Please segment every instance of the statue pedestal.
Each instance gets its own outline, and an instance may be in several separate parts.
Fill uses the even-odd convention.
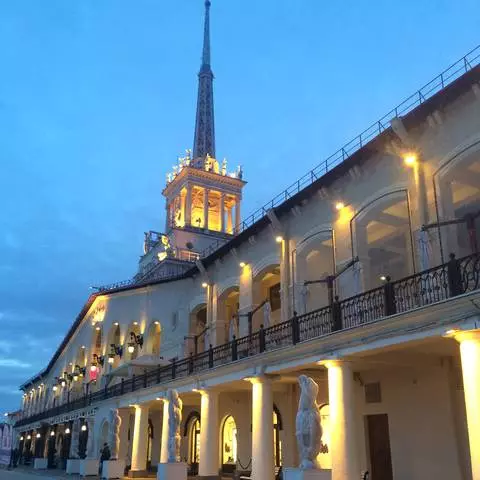
[[[34,469],[47,469],[48,463],[48,459],[44,458],[35,458],[34,461]]]
[[[97,476],[99,473],[99,460],[97,459],[84,459],[80,460],[80,472],[79,472],[81,477],[92,476]]]
[[[125,465],[125,460],[108,460],[103,462],[101,479],[114,479],[118,478],[120,479],[124,477]]]
[[[184,463],[159,463],[157,473],[157,480],[187,480],[187,465]]]
[[[286,480],[331,480],[332,476],[331,470],[327,469],[312,469],[290,468],[288,467],[283,469],[283,479]]]
[[[66,469],[66,473],[70,475],[75,474],[79,474],[80,472],[80,459],[67,459]]]

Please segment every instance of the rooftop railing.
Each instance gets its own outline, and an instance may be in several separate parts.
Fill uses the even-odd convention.
[[[265,216],[269,210],[278,206],[313,183],[335,167],[340,164],[385,130],[390,127],[390,122],[395,118],[408,113],[454,81],[462,75],[480,64],[480,45],[472,50],[398,105],[383,116],[346,144],[269,201],[255,211],[245,219],[241,223],[235,234],[241,233]],[[200,258],[207,257],[227,242],[227,239],[220,239],[200,253]],[[101,291],[136,285],[134,280],[101,287]]]
[[[215,347],[211,346],[205,351],[178,361],[174,359],[169,366],[160,366],[148,372],[127,379],[76,400],[20,420],[15,426],[19,427],[93,405],[101,401],[141,389],[152,387],[179,378],[200,373],[224,365],[281,348],[286,348],[336,332],[361,326],[422,307],[426,307],[462,294],[480,289],[480,254],[474,254],[458,260],[453,253],[447,263],[392,282],[388,279],[382,286],[343,300],[336,297],[332,304],[300,316],[296,315],[289,320],[266,328],[261,327],[258,331]]]

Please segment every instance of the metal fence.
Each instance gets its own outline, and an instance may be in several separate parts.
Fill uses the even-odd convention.
[[[444,264],[396,281],[387,280],[383,286],[343,300],[335,299],[332,304],[267,328],[263,328],[246,336],[225,343],[179,361],[173,360],[170,365],[162,366],[137,376],[132,377],[76,400],[21,420],[17,423],[17,427],[86,407],[103,400],[198,373],[233,362],[284,347],[288,347],[338,331],[361,326],[400,313],[406,312],[463,294],[480,289],[480,254],[474,254],[457,260],[452,253],[448,262]]]

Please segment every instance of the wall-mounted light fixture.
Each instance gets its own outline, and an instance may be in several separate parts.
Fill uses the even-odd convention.
[[[242,261],[242,262],[239,263],[240,268],[244,268],[246,265],[246,263]]]
[[[93,354],[92,360],[91,364],[90,369],[91,372],[95,372],[97,370],[98,366],[99,365],[103,367],[105,358],[104,356],[100,356],[96,354]]]
[[[345,207],[345,203],[344,203],[340,201],[336,202],[335,206],[336,210],[340,211],[341,210]]]
[[[402,156],[404,163],[408,166],[413,166],[416,164],[418,157],[418,155],[413,151],[407,151],[402,154]]]
[[[39,433],[37,433],[36,436],[37,439],[40,439],[41,438],[41,434]]]
[[[143,335],[141,334],[136,335],[133,331],[131,332],[130,333],[130,341],[128,344],[128,351],[131,355],[135,350],[135,346],[138,345],[141,349],[143,346]]]
[[[83,432],[87,431],[87,425],[85,424],[84,423],[81,427],[81,431],[83,431]]]
[[[22,436],[20,436],[20,441],[23,441],[24,439],[24,437]]]
[[[50,436],[53,437],[55,436],[55,432],[53,430],[50,432]]]
[[[65,430],[65,434],[70,434],[70,428],[67,427]]]
[[[284,238],[280,235],[277,235],[275,239],[277,243],[282,243],[283,239]]]
[[[117,355],[121,358],[123,354],[123,347],[120,345],[117,346],[116,344],[112,343],[110,352],[108,356],[108,362],[109,364],[113,364]]]
[[[31,435],[29,435],[31,434],[27,435],[27,440],[31,440]]]

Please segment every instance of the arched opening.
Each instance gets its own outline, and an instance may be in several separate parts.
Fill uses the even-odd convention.
[[[79,457],[82,459],[86,458],[86,452],[89,432],[88,427],[86,422],[80,422],[79,440],[78,447]]]
[[[414,272],[413,250],[410,216],[409,198],[406,191],[402,190],[383,195],[362,209],[352,220],[352,227],[354,235],[354,249],[358,257],[363,274],[363,289],[368,290],[380,286],[382,282],[381,277],[390,276],[393,280],[405,277]]]
[[[330,444],[330,409],[329,404],[324,404],[319,408],[321,425],[322,429],[321,448],[320,452],[317,458],[320,468],[325,469],[331,469],[332,462],[331,461],[331,456],[329,448]]]
[[[278,467],[282,466],[282,442],[280,436],[280,431],[283,429],[282,424],[281,415],[276,405],[274,405],[273,414],[273,432],[274,448],[274,452],[275,466]]]
[[[305,313],[328,305],[329,300],[328,295],[328,288],[326,282],[312,283],[307,283],[326,279],[329,275],[334,275],[335,271],[333,236],[332,230],[324,230],[310,235],[299,244],[296,251],[295,274],[298,293],[296,300],[296,308],[299,313]]]
[[[152,448],[154,436],[154,429],[153,424],[151,419],[149,417],[148,422],[148,426],[147,447],[147,469],[151,469],[152,457]]]
[[[89,374],[90,381],[94,381],[98,379],[101,372],[102,366],[99,362],[99,358],[102,356],[103,346],[103,333],[102,328],[99,324],[93,327],[92,339],[90,351],[91,353],[90,361]]]
[[[143,344],[143,339],[140,328],[138,322],[134,321],[127,330],[125,339],[125,343],[123,349],[126,361],[134,360],[140,355]]]
[[[186,353],[188,354],[192,353],[194,354],[203,352],[208,347],[210,342],[209,340],[210,336],[207,329],[207,313],[206,304],[200,304],[190,313],[190,332],[186,339]]]
[[[154,320],[148,329],[146,338],[145,343],[146,353],[156,356],[160,356],[161,334],[161,326],[159,321]]]
[[[186,425],[187,427],[188,449],[188,462],[190,466],[190,472],[193,476],[198,474],[198,466],[200,458],[200,417],[198,412],[191,412],[188,420]]]
[[[108,363],[111,369],[117,368],[119,366],[124,353],[123,348],[121,344],[121,332],[120,327],[118,323],[114,323],[111,327],[107,338],[106,347],[106,354]]]
[[[221,447],[222,455],[222,463],[223,467],[222,471],[226,472],[232,469],[232,466],[235,466],[237,462],[237,430],[236,423],[232,415],[228,415],[225,419],[223,423],[222,430],[222,443]]]
[[[448,253],[453,252],[459,257],[465,256],[478,251],[480,244],[480,154],[477,149],[466,156],[455,158],[441,168],[438,173],[439,201],[441,208],[439,212],[439,221],[451,223],[440,228],[444,259],[448,258]]]
[[[225,291],[219,296],[217,306],[217,313],[218,317],[224,325],[224,332],[217,332],[217,344],[225,343],[232,340],[234,335],[238,338],[239,334],[239,321],[238,317],[239,303],[239,287],[231,287]]]
[[[262,324],[266,328],[281,321],[281,298],[280,269],[279,265],[270,265],[257,274],[253,280],[253,303],[257,306],[263,304],[263,306],[254,314],[252,327],[253,331],[258,330]]]

